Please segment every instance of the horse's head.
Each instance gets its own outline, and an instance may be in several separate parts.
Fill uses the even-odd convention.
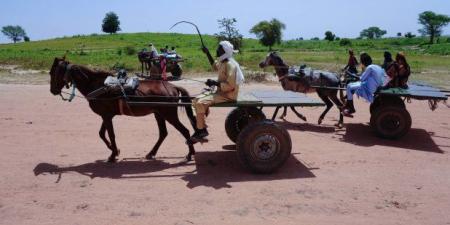
[[[66,72],[67,66],[70,62],[66,61],[64,57],[62,58],[55,57],[54,61],[49,73],[50,75],[50,92],[54,95],[62,94],[61,93],[61,91],[64,86],[69,87],[70,81],[68,76],[67,76],[65,72]]]
[[[264,68],[268,66],[273,66],[277,67],[278,66],[282,66],[284,64],[283,61],[279,55],[275,52],[270,52],[266,57],[264,61],[260,62],[259,66],[260,68]]]

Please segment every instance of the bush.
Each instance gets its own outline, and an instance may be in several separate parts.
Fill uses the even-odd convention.
[[[133,55],[137,53],[136,49],[132,46],[126,46],[125,49],[124,48],[126,54],[129,55]]]
[[[350,40],[351,39],[345,38],[344,38],[340,40],[339,45],[342,46],[351,46],[352,44]]]
[[[26,42],[30,42],[30,38],[28,36],[24,36],[24,41]]]

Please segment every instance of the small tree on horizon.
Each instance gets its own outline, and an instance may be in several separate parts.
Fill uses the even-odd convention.
[[[335,34],[334,35],[331,31],[327,31],[325,32],[325,36],[324,40],[326,40],[330,41],[330,42],[335,40],[336,37]]]
[[[404,34],[404,37],[408,38],[412,38],[417,36],[411,33],[412,32],[408,32]]]
[[[103,20],[102,26],[102,30],[103,32],[111,34],[116,33],[116,32],[121,30],[119,18],[116,13],[112,12],[107,12],[109,13],[106,13],[105,17]]]
[[[268,21],[262,21],[257,24],[251,28],[250,33],[252,33],[256,35],[262,45],[267,46],[269,47],[269,51],[271,51],[274,44],[280,44],[281,42],[282,34],[282,30],[286,28],[285,24],[274,18],[272,20]]]
[[[430,35],[430,39],[429,44],[433,44],[435,38],[440,36],[442,32],[442,28],[444,28],[450,21],[450,17],[446,15],[438,14],[435,13],[431,11],[426,11],[419,14],[419,18],[418,20],[419,24],[423,25],[423,28],[422,28],[418,30],[422,35],[426,36]]]
[[[22,40],[26,35],[26,33],[24,29],[20,26],[16,26],[9,25],[7,26],[2,27],[2,33],[10,39],[15,43],[18,41]]]
[[[380,38],[387,33],[386,30],[382,30],[378,27],[373,26],[363,30],[360,33],[360,37],[363,38],[373,39],[376,38]]]
[[[219,29],[224,29],[220,32],[215,34],[216,38],[220,41],[226,40],[233,44],[233,45],[236,50],[240,50],[242,46],[242,43],[243,35],[240,34],[235,24],[238,21],[234,18],[222,18],[224,19],[217,20],[219,25]]]

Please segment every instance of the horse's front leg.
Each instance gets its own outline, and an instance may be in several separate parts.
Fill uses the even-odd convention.
[[[120,151],[117,147],[115,139],[115,135],[113,126],[112,119],[114,117],[103,117],[103,123],[102,127],[104,125],[108,133],[110,142],[110,148],[112,152],[109,158],[108,157],[108,162],[115,162],[117,161],[117,157],[120,153]]]
[[[287,106],[284,106],[283,111],[283,112],[279,118],[282,119],[284,119],[286,117],[287,113]]]
[[[102,122],[101,129],[100,127],[99,134],[100,138],[102,139],[108,148],[108,149],[112,150],[110,142],[106,139],[106,127],[104,122]]]
[[[186,157],[184,158],[188,161],[192,161],[192,156],[195,155],[195,150],[192,142],[190,139],[190,133],[189,131],[179,120],[176,108],[174,109],[176,110],[171,110],[165,113],[164,115],[166,120],[172,125],[184,136],[186,140],[186,144],[188,145],[189,151]]]
[[[146,159],[153,159],[157,153],[158,150],[160,146],[164,140],[167,136],[168,135],[165,119],[157,113],[155,113],[155,118],[157,122],[159,130],[159,138],[158,140],[150,152],[146,155]]]
[[[296,111],[295,107],[292,106],[290,107],[293,112],[301,119],[304,121],[307,121],[306,117],[297,111]]]
[[[343,116],[342,112],[343,104],[338,98],[337,95],[335,95],[330,97],[331,101],[338,107],[339,111],[339,120],[337,124],[334,125],[338,127],[338,128],[342,128],[343,126]]]
[[[325,116],[331,108],[332,108],[333,104],[328,97],[329,96],[324,95],[323,93],[317,92],[319,96],[326,105],[326,108],[320,116],[318,120],[318,124],[321,124]]]

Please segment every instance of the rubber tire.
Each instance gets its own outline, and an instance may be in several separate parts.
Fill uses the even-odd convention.
[[[410,130],[412,122],[411,117],[409,113],[406,109],[399,106],[382,106],[375,110],[371,117],[370,121],[370,125],[372,129],[376,134],[378,136],[382,138],[391,139],[397,139],[405,135]],[[387,119],[389,119],[388,116],[394,116],[394,119],[399,123],[398,128],[394,131],[388,132],[387,128],[383,128],[383,122]]]
[[[399,97],[395,96],[378,96],[374,99],[373,103],[370,104],[370,113],[372,114],[381,106],[399,106],[403,108],[406,108],[404,101]]]
[[[253,107],[251,108],[246,108],[248,109],[240,108],[236,108],[231,111],[228,115],[225,121],[225,129],[226,133],[230,140],[236,143],[238,136],[244,128],[250,124],[255,123],[259,121],[265,120],[266,118],[265,114],[259,109]],[[245,117],[246,113],[245,111],[247,111],[250,116],[251,117]]]
[[[179,64],[175,64],[174,67],[171,72],[172,76],[177,78],[181,77],[182,73],[182,70],[180,65]]]
[[[291,155],[292,145],[290,135],[286,129],[270,120],[264,120],[247,126],[239,135],[237,143],[237,153],[239,161],[244,167],[255,173],[272,173],[281,167]],[[252,152],[253,145],[254,145],[257,138],[263,135],[266,135],[269,134],[275,138],[279,144],[274,155],[269,159],[258,159]]]

